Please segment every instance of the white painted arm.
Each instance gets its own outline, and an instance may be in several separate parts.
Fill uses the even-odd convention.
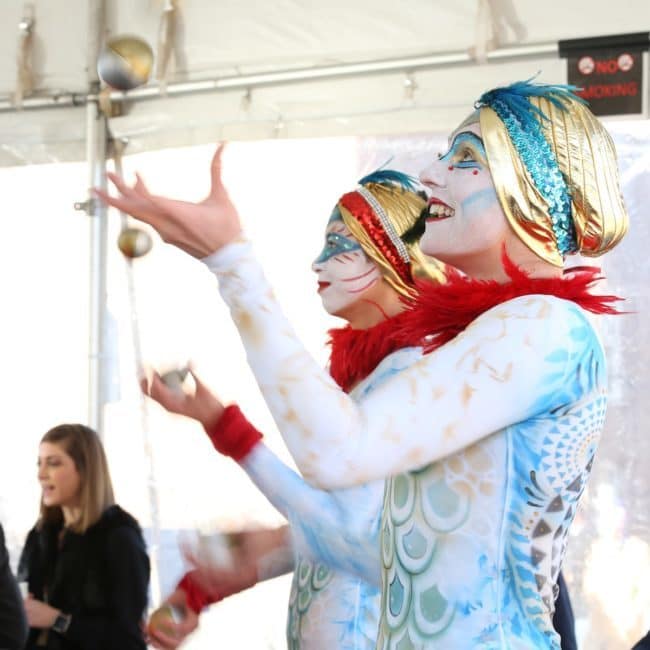
[[[381,486],[375,485],[355,489],[353,494],[348,491],[331,493],[311,487],[263,444],[259,442],[240,464],[253,482],[267,498],[289,521],[294,543],[302,555],[323,563],[332,568],[355,574],[371,584],[378,585],[380,580],[380,563],[378,541],[378,531],[381,501]]]
[[[362,484],[423,466],[451,454],[507,426],[544,411],[568,382],[574,384],[579,363],[599,346],[591,326],[582,312],[571,303],[547,296],[525,296],[497,306],[477,319],[460,336],[390,379],[357,403],[344,393],[306,351],[287,322],[248,243],[238,241],[205,260],[218,278],[221,293],[228,305],[247,352],[248,360],[287,446],[308,483],[330,489]]]

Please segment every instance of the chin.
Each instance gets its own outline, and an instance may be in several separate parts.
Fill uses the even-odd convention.
[[[450,243],[450,237],[449,228],[443,224],[446,222],[449,223],[450,219],[441,219],[439,222],[431,221],[426,222],[425,229],[419,243],[421,251],[426,255],[431,256],[443,261],[443,257],[449,246],[444,246],[445,242]]]

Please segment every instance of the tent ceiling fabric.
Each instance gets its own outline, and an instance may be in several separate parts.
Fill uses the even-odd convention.
[[[650,30],[650,2],[643,0],[618,1],[615,12],[609,0],[580,0],[552,3],[535,0],[410,0],[406,3],[382,0],[331,1],[277,0],[273,3],[238,0],[178,0],[175,59],[169,82],[198,80],[336,64],[465,51],[480,45],[491,23],[478,21],[479,9],[490,6],[508,44],[552,43],[561,39]],[[565,81],[565,63],[556,57],[504,63],[476,64],[414,71],[409,88],[406,71],[253,88],[248,98],[245,90],[220,90],[191,95],[162,97],[125,104],[125,115],[111,120],[111,131],[130,140],[128,152],[221,139],[248,139],[447,130],[470,109],[474,99],[484,88],[541,72],[540,80]],[[88,0],[37,0],[34,5],[33,62],[36,95],[88,93],[87,64],[89,17]],[[0,165],[82,158],[85,153],[85,120],[82,109],[73,107],[0,113]],[[106,27],[109,34],[133,33],[145,38],[157,51],[162,12],[171,0],[106,0]],[[16,91],[19,27],[27,3],[13,0],[2,3],[0,26],[0,96],[6,100]]]

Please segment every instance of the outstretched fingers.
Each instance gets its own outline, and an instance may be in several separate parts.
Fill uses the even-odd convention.
[[[105,204],[125,213],[132,214],[133,204],[132,200],[121,197],[114,197],[100,188],[93,188],[91,192]]]
[[[209,395],[214,397],[212,392],[202,381],[197,375],[194,370],[194,368],[190,366],[188,370],[195,384],[195,393],[197,398],[202,395]]]
[[[221,194],[225,190],[222,179],[222,155],[226,145],[222,143],[218,145],[211,162],[211,182],[210,197],[215,198]]]
[[[136,181],[132,189],[139,194],[142,198],[150,199],[151,195],[144,181],[138,172],[136,172]]]
[[[124,180],[121,176],[112,172],[106,172],[107,177],[121,194],[128,197],[131,197],[135,195],[134,189],[129,186]]]

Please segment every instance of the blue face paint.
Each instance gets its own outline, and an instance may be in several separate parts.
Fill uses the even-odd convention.
[[[460,132],[454,139],[448,152],[441,157],[439,160],[450,163],[454,168],[469,169],[481,169],[487,165],[487,157],[482,140],[476,134],[469,132]]]
[[[361,246],[354,240],[337,233],[327,233],[325,240],[325,246],[315,261],[315,263],[323,263],[335,256],[340,254],[352,252],[360,250]]]
[[[338,233],[330,232],[326,234],[324,248],[316,259],[314,263],[321,264],[333,257],[337,255],[356,251],[361,249],[360,245],[356,240],[347,237]],[[343,221],[338,207],[336,205],[328,221],[328,226],[335,221]]]
[[[472,211],[483,211],[488,209],[498,200],[495,189],[495,188],[491,186],[473,193],[464,199],[461,203],[461,208],[463,212],[468,214]]]

